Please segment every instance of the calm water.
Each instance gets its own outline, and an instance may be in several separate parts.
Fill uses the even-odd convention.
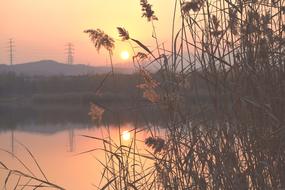
[[[59,117],[55,110],[43,113],[47,114],[44,120],[39,110],[32,114],[28,113],[19,120],[20,115],[13,120],[13,115],[9,114],[10,119],[2,115],[1,122],[2,126],[0,129],[0,148],[12,152],[20,158],[32,171],[37,176],[42,177],[39,171],[27,152],[18,142],[22,143],[27,146],[36,158],[47,177],[50,181],[70,190],[87,189],[96,189],[93,185],[98,185],[101,174],[102,168],[96,158],[103,160],[104,156],[103,151],[96,151],[91,153],[80,155],[75,155],[91,149],[98,148],[102,146],[101,142],[83,137],[80,135],[88,135],[98,137],[107,137],[107,131],[105,127],[101,125],[95,125],[90,122],[89,118],[84,116],[88,113],[83,113],[84,118],[71,118],[69,123],[70,115]],[[0,160],[11,168],[27,172],[17,160],[12,158],[12,156],[0,150]],[[110,131],[111,137],[118,140],[120,136],[117,124],[110,124]],[[121,126],[122,131],[131,130],[137,122],[124,120]],[[2,188],[7,173],[0,169],[0,189]],[[148,136],[147,132],[141,132],[138,137],[142,141]],[[139,148],[146,149],[142,142]],[[9,183],[11,188],[14,182],[13,179]],[[140,128],[144,125],[140,121]],[[53,118],[49,115],[53,115],[57,118]],[[128,144],[128,140],[122,142]],[[76,116],[81,115],[78,112]]]

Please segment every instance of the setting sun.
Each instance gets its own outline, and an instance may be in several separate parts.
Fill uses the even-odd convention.
[[[65,190],[83,190],[92,188],[113,190],[126,189],[180,190],[191,189],[203,190],[218,189],[269,189],[285,190],[285,10],[285,0],[104,0],[0,0],[0,173],[0,190],[37,188]]]
[[[130,56],[128,51],[122,51],[120,55],[123,60],[128,60]]]
[[[123,140],[128,141],[131,139],[131,135],[129,131],[124,131],[122,134],[122,136]]]

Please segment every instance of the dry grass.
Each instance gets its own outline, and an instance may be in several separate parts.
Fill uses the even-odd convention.
[[[129,144],[124,144],[121,139],[121,126],[119,125],[118,141],[112,139],[110,133],[105,137],[99,137],[84,136],[102,142],[106,160],[98,160],[104,167],[98,189],[157,189],[182,190],[191,189],[195,190],[236,189],[285,189],[285,89],[284,4],[284,0],[257,0],[253,1],[227,0],[205,1],[207,0],[175,1],[174,19],[179,15],[181,24],[176,32],[173,21],[172,47],[168,50],[161,45],[155,31],[154,23],[157,19],[149,2],[145,0],[141,2],[143,14],[152,25],[156,48],[152,52],[145,44],[131,37],[125,28],[118,28],[119,34],[123,40],[138,45],[142,50],[137,52],[134,48],[134,63],[142,74],[143,79],[137,90],[144,90],[144,96],[168,118],[158,127],[151,124],[142,129],[135,126],[132,131],[133,137]],[[211,100],[206,107],[198,98],[195,103],[200,108],[194,113],[188,112],[185,105],[187,97],[184,92],[190,90],[198,95],[199,84],[188,79],[194,74],[204,81],[207,88],[207,93]],[[99,29],[86,31],[90,34],[91,39],[98,50],[102,47],[106,48],[111,55],[113,44],[112,39]],[[155,79],[147,71],[148,65],[156,64],[160,66],[161,83],[157,83]],[[148,132],[149,137],[145,139],[145,145],[153,150],[141,150],[138,145],[142,141],[137,137],[143,131]],[[95,115],[94,119],[100,120],[103,113],[102,109],[93,104],[91,115]],[[97,151],[99,149],[91,149],[81,154]],[[50,185],[47,180],[41,181],[36,178],[40,182]],[[158,135],[157,131],[162,128],[163,132]],[[9,170],[2,162],[2,168]],[[105,129],[110,130],[107,124]],[[17,171],[20,176],[24,174]],[[105,108],[105,112],[111,111]]]
[[[32,162],[36,167],[40,173],[41,174],[40,176],[36,176],[34,172],[15,154],[6,150],[0,149],[0,151],[12,156],[25,170],[26,171],[22,171],[9,167],[2,162],[0,160],[0,170],[2,170],[2,172],[6,173],[6,177],[5,177],[3,186],[3,190],[8,190],[12,189],[16,190],[19,189],[23,190],[30,189],[52,189],[63,190],[65,189],[56,184],[50,181],[46,176],[37,160],[30,150],[24,145],[22,143],[18,142],[26,151],[29,157],[31,158]]]
[[[167,50],[159,45],[159,39],[155,36],[156,51],[151,51],[142,43],[130,38],[126,29],[119,27],[119,33],[123,40],[138,44],[144,52],[144,58],[149,56],[153,58],[149,64],[139,59],[136,55],[133,60],[135,65],[139,65],[144,80],[139,87],[145,92],[144,96],[164,113],[168,118],[160,127],[166,129],[163,137],[152,135],[146,139],[146,145],[151,147],[153,151],[146,154],[140,153],[134,143],[139,140],[134,137],[130,146],[118,145],[113,144],[111,138],[107,141],[102,139],[106,154],[105,170],[102,177],[109,181],[101,189],[232,189],[285,189],[285,151],[284,147],[285,133],[284,119],[285,115],[285,98],[284,19],[284,1],[244,1],[226,0],[207,1],[199,0],[185,1],[176,1],[174,18],[180,13],[181,21],[180,27],[176,33],[173,25],[173,37],[171,50]],[[193,73],[206,82],[207,92],[211,100],[207,106],[198,100],[194,103],[201,106],[196,113],[190,113],[186,111],[185,104],[187,97],[184,92],[190,89],[193,93],[198,95],[199,86],[193,81],[188,82]],[[157,64],[161,67],[159,72],[163,81],[159,84],[145,72],[150,64]],[[141,2],[143,14],[154,26],[153,11],[150,4],[146,1]],[[141,160],[149,160],[153,163],[151,167],[146,167]],[[152,134],[153,126],[145,129]]]

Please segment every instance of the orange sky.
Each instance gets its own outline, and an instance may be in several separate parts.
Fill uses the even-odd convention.
[[[83,31],[90,28],[101,28],[107,33],[118,39],[116,27],[121,26],[125,27],[133,37],[149,45],[155,46],[154,39],[150,37],[152,33],[151,24],[147,22],[145,18],[141,18],[140,0],[46,0],[0,0],[0,63],[8,64],[9,60],[7,47],[9,38],[13,38],[16,46],[15,51],[15,63],[20,63],[45,59],[52,59],[62,62],[66,62],[65,45],[68,42],[72,42],[75,46],[75,63],[95,65],[106,65],[106,52],[102,51],[99,55],[93,47],[87,36]],[[174,0],[152,0],[151,3],[159,20],[156,24],[157,32],[160,37],[160,42],[167,41],[169,42],[171,38],[171,26]],[[118,42],[114,54],[115,63],[124,62],[119,57],[121,51],[130,49],[126,43]]]

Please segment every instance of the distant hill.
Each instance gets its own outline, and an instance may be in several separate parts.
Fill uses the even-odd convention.
[[[41,61],[18,64],[11,66],[0,64],[0,73],[3,73],[12,71],[18,74],[21,74],[31,76],[51,76],[58,75],[71,76],[89,74],[100,74],[109,72],[112,69],[109,67],[99,67],[89,66],[81,64],[77,64],[71,65],[61,63],[51,60],[41,60]],[[129,68],[115,67],[114,70],[117,73],[122,73],[126,74],[128,73],[132,73],[132,69]]]

